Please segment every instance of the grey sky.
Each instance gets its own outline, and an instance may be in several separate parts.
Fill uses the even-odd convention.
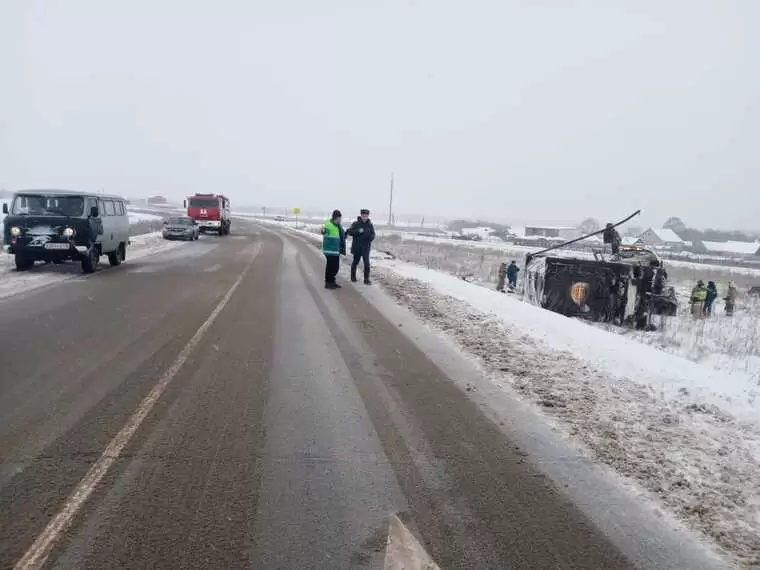
[[[1,0],[0,5],[0,187],[101,187],[130,195],[160,193],[179,198],[194,191],[224,191],[238,203],[308,208],[385,211],[390,170],[397,172],[397,211],[435,216],[481,216],[508,221],[565,222],[592,215],[604,220],[643,207],[645,223],[660,224],[668,215],[680,215],[691,225],[756,228],[760,199],[760,2],[679,0],[660,1],[358,0]]]

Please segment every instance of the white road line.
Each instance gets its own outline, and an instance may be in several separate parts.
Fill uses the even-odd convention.
[[[118,457],[172,380],[182,367],[194,349],[233,295],[252,265],[260,250],[260,243],[257,243],[252,256],[245,268],[212,312],[181,351],[174,362],[165,372],[149,393],[142,401],[126,423],[111,441],[100,456],[77,485],[62,507],[14,567],[14,570],[28,570],[41,568],[55,545],[67,530],[77,513],[85,503],[105,474]]]

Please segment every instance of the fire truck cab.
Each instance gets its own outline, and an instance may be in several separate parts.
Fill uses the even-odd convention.
[[[213,232],[219,235],[225,235],[230,233],[231,223],[231,218],[230,201],[226,196],[218,194],[196,194],[185,200],[185,206],[187,210],[187,215],[197,222],[200,232],[204,233]]]

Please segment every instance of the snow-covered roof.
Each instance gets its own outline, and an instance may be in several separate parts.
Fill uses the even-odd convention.
[[[702,241],[703,244],[707,251],[745,255],[755,255],[760,249],[760,243],[756,242],[752,242],[730,241],[722,242]]]
[[[577,228],[570,226],[562,226],[540,225],[530,225],[530,224],[525,227],[534,229],[555,230],[576,230]]]
[[[631,236],[625,236],[621,238],[622,245],[632,245],[636,244],[639,240],[639,237]]]
[[[665,228],[650,228],[648,231],[652,232],[661,240],[666,243],[683,243],[683,241],[673,230]]]

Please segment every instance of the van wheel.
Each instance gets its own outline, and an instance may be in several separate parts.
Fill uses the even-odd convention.
[[[88,274],[94,273],[99,261],[99,252],[96,246],[92,246],[88,251],[86,257],[82,258],[81,264],[83,273]]]
[[[120,244],[116,251],[109,253],[108,256],[109,262],[111,266],[119,266],[124,259],[124,253],[123,244]]]
[[[34,266],[34,260],[28,258],[22,254],[18,253],[14,257],[15,264],[17,271],[24,271]]]

